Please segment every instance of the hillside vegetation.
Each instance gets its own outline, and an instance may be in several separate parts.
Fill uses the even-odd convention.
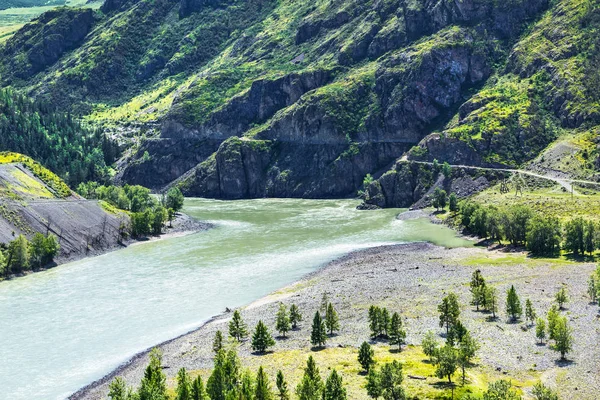
[[[5,42],[0,69],[2,82],[80,114],[130,143],[116,179],[156,188],[177,184],[186,194],[228,198],[273,196],[334,197],[354,195],[366,174],[381,172],[425,137],[419,157],[444,159],[459,155],[480,163],[518,165],[535,157],[566,128],[575,129],[595,120],[594,101],[583,95],[594,88],[573,72],[593,67],[597,4],[590,0],[564,0],[550,4],[544,0],[517,0],[501,3],[483,0],[429,2],[424,0],[384,1],[298,0],[130,1],[109,0],[97,11],[62,8],[41,16]],[[444,143],[436,154],[436,141],[427,135],[441,126],[444,140],[453,140],[463,151],[444,151],[453,147]],[[562,41],[545,39],[545,26],[559,26]],[[551,46],[567,46],[569,42],[586,52],[557,54]]]

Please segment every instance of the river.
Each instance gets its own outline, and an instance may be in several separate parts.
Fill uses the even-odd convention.
[[[47,271],[0,283],[0,397],[12,400],[63,399],[81,387],[103,376],[141,350],[189,331],[226,308],[246,304],[296,280],[333,259],[354,250],[385,244],[427,240],[450,247],[468,244],[447,228],[429,223],[426,219],[401,221],[394,218],[400,210],[356,211],[357,200],[315,200],[271,199],[228,201],[186,199],[184,211],[192,216],[216,224],[213,229],[195,234],[133,245],[125,249],[63,265]]]

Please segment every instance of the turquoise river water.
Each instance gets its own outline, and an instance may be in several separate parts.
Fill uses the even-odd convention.
[[[81,387],[103,376],[138,352],[200,326],[205,320],[229,307],[242,306],[294,281],[327,262],[354,250],[387,244],[426,240],[449,247],[469,244],[447,228],[429,223],[426,219],[401,221],[394,218],[401,210],[357,211],[355,200],[314,200],[272,199],[229,201],[186,199],[185,212],[196,218],[212,222],[216,227],[205,232],[134,245],[125,249],[63,265],[47,271],[0,283],[0,398],[14,400],[63,399]]]

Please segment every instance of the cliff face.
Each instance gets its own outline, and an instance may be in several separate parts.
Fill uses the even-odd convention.
[[[142,130],[136,147],[119,163],[118,180],[159,189],[178,184],[187,195],[232,198],[272,196],[291,197],[339,197],[356,195],[367,172],[379,177],[403,155],[416,160],[490,166],[518,166],[534,158],[562,132],[596,126],[598,118],[598,8],[593,0],[561,0],[550,5],[547,0],[513,0],[506,2],[486,0],[395,0],[323,1],[318,6],[307,0],[157,0],[113,0],[106,2],[88,34],[76,48],[46,62],[45,74],[35,74],[23,85],[33,93],[82,110],[96,110],[92,119],[109,126],[118,125],[159,127]],[[29,27],[6,43],[4,54],[18,58],[25,48],[20,38],[35,30]],[[18,78],[10,73],[2,78],[19,86]],[[385,204],[406,204],[405,200],[386,200]],[[414,198],[415,187],[405,195]]]

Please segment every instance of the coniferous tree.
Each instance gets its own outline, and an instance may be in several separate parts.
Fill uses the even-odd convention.
[[[343,385],[342,377],[341,377],[334,368],[326,381],[323,399],[326,400],[346,400],[346,390]]]
[[[242,320],[240,312],[237,310],[235,310],[232,319],[229,323],[229,335],[238,341],[240,341],[245,338],[246,338],[248,334],[247,330],[247,326],[243,320]]]
[[[260,366],[257,373],[256,380],[254,395],[253,400],[271,400],[273,397],[273,395],[270,388],[270,384],[267,376],[262,366]]]
[[[273,338],[265,324],[260,319],[254,332],[251,345],[253,350],[263,354],[269,347],[276,345]]]
[[[280,369],[277,374],[276,380],[277,392],[277,398],[280,400],[290,400],[290,397],[287,382],[286,382],[282,371]]]
[[[298,323],[302,321],[302,315],[299,310],[297,306],[293,303],[290,308],[290,316],[289,314],[290,322],[291,324],[293,329],[297,329]]]
[[[208,379],[206,385],[206,391],[210,400],[226,400],[227,393],[238,389],[239,384],[242,379],[240,371],[241,370],[240,361],[235,349],[231,349],[227,351],[222,350],[217,353],[214,362],[214,367],[211,375]]]
[[[201,376],[197,376],[192,382],[191,393],[191,400],[208,400],[207,394],[202,380]]]
[[[311,336],[311,344],[315,347],[324,347],[327,339],[327,335],[326,328],[325,324],[321,317],[319,312],[317,311],[314,316],[313,321]]]
[[[486,287],[485,280],[482,275],[480,270],[478,269],[472,273],[472,278],[470,284],[470,290],[472,294],[472,303],[477,307],[475,308],[479,311],[480,304],[485,303],[485,293]]]
[[[246,370],[242,375],[241,382],[234,382],[233,388],[229,390],[226,394],[226,399],[228,400],[232,398],[237,399],[253,399],[255,394],[255,386],[253,377],[249,370]]]
[[[166,385],[166,378],[162,370],[162,353],[156,348],[150,352],[150,362],[145,371],[138,392],[139,400],[168,400]]]
[[[528,298],[526,301],[525,312],[526,320],[530,322],[533,325],[537,316],[536,312],[533,308],[532,302]]]
[[[487,311],[491,312],[492,313],[492,317],[495,321],[496,317],[497,307],[498,307],[497,292],[495,288],[490,286],[487,286],[485,290],[485,302]]]
[[[332,303],[328,304],[327,309],[325,317],[325,324],[327,329],[329,333],[329,335],[333,335],[334,331],[338,331],[340,327],[339,322],[339,318],[337,312],[334,308]]]
[[[219,352],[219,351],[223,349],[223,337],[222,333],[219,329],[215,334],[215,337],[213,341],[213,345],[212,347],[215,354]]]
[[[546,324],[544,319],[538,317],[536,321],[536,337],[540,342],[540,344],[543,344],[543,342],[546,336]]]
[[[379,375],[380,375],[379,380],[381,388],[381,393],[385,400],[406,400],[406,396],[403,386],[402,388],[403,376],[402,364],[395,360],[382,366]]]
[[[554,338],[555,343],[553,349],[561,354],[561,360],[565,360],[566,354],[572,350],[573,341],[572,329],[568,325],[566,317],[559,317],[556,322],[554,330]]]
[[[507,313],[511,318],[512,321],[516,321],[520,317],[522,313],[522,306],[515,289],[513,284],[507,293],[506,308]]]
[[[371,338],[375,338],[379,337],[382,333],[380,326],[381,326],[381,310],[378,306],[371,305],[369,309],[368,315],[369,325],[371,333]]]
[[[358,356],[358,360],[363,369],[368,373],[372,367],[375,363],[374,356],[374,351],[369,344],[365,341],[360,345]]]
[[[452,327],[449,332],[446,338],[448,344],[453,346],[459,343],[468,332],[466,328],[459,319],[457,320]]]
[[[388,331],[389,340],[391,345],[398,345],[398,351],[402,351],[402,346],[405,342],[406,336],[406,332],[403,328],[402,324],[402,320],[400,316],[397,312],[394,312],[391,319]]]
[[[329,298],[326,292],[325,291],[322,295],[320,310],[319,310],[323,315],[326,313],[328,305],[329,305]]]
[[[547,314],[548,328],[548,335],[549,339],[554,340],[555,338],[555,334],[557,322],[560,316],[559,313],[557,306],[553,303]]]
[[[460,314],[460,310],[457,297],[453,292],[443,298],[442,303],[438,306],[438,310],[440,313],[440,318],[439,327],[444,327],[445,325],[447,335],[449,333],[450,329],[456,322]]]
[[[438,343],[435,337],[434,332],[428,331],[425,335],[422,341],[422,348],[425,355],[429,357],[430,361],[432,361],[437,351],[438,347]]]
[[[280,304],[279,309],[276,316],[276,328],[279,333],[285,338],[287,332],[289,331],[291,327],[290,318],[288,314],[287,309],[284,304]]]
[[[109,385],[109,390],[108,395],[111,400],[134,400],[138,397],[133,393],[132,389],[127,387],[124,379],[120,377],[116,377]]]
[[[379,328],[381,332],[380,336],[386,337],[387,339],[388,335],[388,330],[390,322],[390,316],[388,311],[387,308],[381,308],[380,311],[380,320],[379,322],[380,326]]]
[[[561,310],[564,308],[564,304],[568,302],[568,297],[567,292],[565,287],[564,286],[559,289],[559,290],[555,296],[555,299]]]
[[[177,377],[176,400],[191,400],[192,390],[192,384],[190,378],[185,369],[186,368],[181,368],[178,372]]]
[[[381,384],[380,379],[380,374],[374,369],[376,368],[371,368],[367,376],[367,382],[365,387],[369,396],[374,399],[378,399],[382,394]]]
[[[296,394],[299,400],[322,400],[323,384],[320,374],[313,357],[309,356],[302,380],[296,388]]]

